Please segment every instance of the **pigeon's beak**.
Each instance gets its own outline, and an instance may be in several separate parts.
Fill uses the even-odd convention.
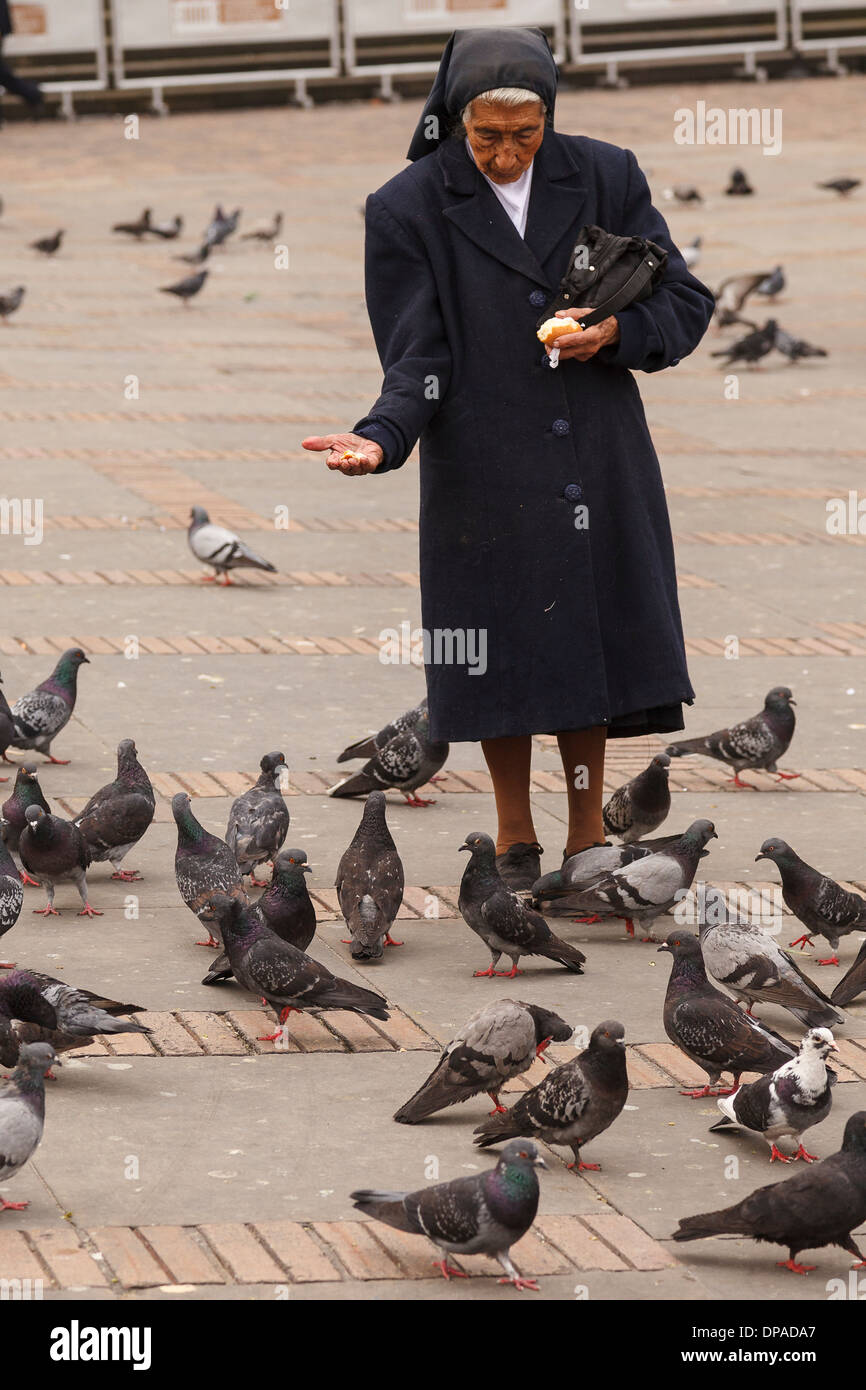
[[[301,866],[303,872],[312,873],[312,867],[306,864]]]
[[[791,705],[796,705],[797,702],[792,698],[789,698],[788,703]]]
[[[717,832],[713,831],[711,833],[709,838],[718,838]]]
[[[82,661],[84,664],[90,664],[89,660],[90,659],[85,656],[83,656]]]
[[[626,1042],[625,1038],[616,1039],[616,1043],[623,1048],[627,1047],[626,1046]]]
[[[544,1160],[540,1155],[536,1155],[534,1162],[535,1166],[537,1166],[547,1170],[548,1166]]]
[[[755,862],[768,858],[768,856],[760,852],[755,858]]]
[[[459,852],[466,851],[471,851],[471,846],[464,842],[459,848]]]
[[[670,953],[671,948],[666,944],[668,943],[664,943],[658,947],[658,952],[665,952]]]
[[[840,1050],[839,1046],[834,1042],[829,1044],[828,1043],[829,1049],[835,1052],[839,1052]]]

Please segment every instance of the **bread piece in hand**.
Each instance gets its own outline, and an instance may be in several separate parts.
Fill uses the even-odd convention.
[[[537,337],[543,344],[547,345],[553,342],[562,335],[583,331],[581,325],[574,318],[568,316],[560,318],[554,317],[544,322],[537,332]]]

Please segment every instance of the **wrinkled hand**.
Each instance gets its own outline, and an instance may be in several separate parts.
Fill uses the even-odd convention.
[[[329,469],[339,471],[350,476],[356,476],[371,472],[383,461],[383,450],[378,443],[350,432],[321,436],[309,436],[302,441],[302,446],[311,451],[329,451],[326,462]],[[341,458],[346,452],[361,456],[348,459]]]
[[[620,334],[619,325],[614,315],[585,330],[561,335],[551,344],[545,346],[549,356],[553,346],[560,349],[560,361],[571,359],[582,361],[589,360],[602,348],[619,340]],[[556,317],[571,317],[577,320],[592,310],[585,307],[578,309],[564,309],[557,311]]]

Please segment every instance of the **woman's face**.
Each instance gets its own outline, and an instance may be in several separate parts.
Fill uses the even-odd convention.
[[[484,174],[496,183],[509,183],[518,179],[529,166],[542,141],[544,133],[544,107],[541,101],[510,107],[476,99],[472,104],[465,121],[466,132],[477,163]]]

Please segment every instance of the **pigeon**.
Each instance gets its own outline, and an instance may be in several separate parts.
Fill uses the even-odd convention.
[[[272,223],[264,223],[258,224],[242,236],[241,240],[255,239],[267,243],[272,243],[279,237],[283,224],[283,212],[277,212],[274,216]]]
[[[141,881],[137,870],[121,870],[120,865],[126,855],[141,839],[152,822],[155,812],[155,796],[148,776],[138,761],[135,742],[124,738],[117,747],[117,775],[115,781],[104,786],[92,796],[74,823],[79,829],[89,849],[93,863],[109,860],[113,868],[112,879],[127,882]]]
[[[159,287],[161,292],[172,294],[181,300],[185,308],[189,308],[189,301],[201,291],[209,275],[209,269],[204,269],[177,282],[171,286]]]
[[[7,749],[13,741],[15,736],[14,717],[4,693],[0,688],[0,756],[3,762],[14,765],[13,761],[7,755]],[[0,778],[0,782],[6,782],[9,778]],[[2,678],[0,678],[0,687],[2,686]]]
[[[766,298],[775,299],[787,285],[782,265],[777,265],[774,269],[756,288],[756,293]]]
[[[569,1168],[599,1170],[601,1165],[583,1163],[580,1152],[581,1148],[609,1128],[622,1111],[628,1095],[624,1026],[616,1020],[605,1020],[594,1029],[588,1047],[574,1059],[556,1068],[532,1089],[521,1095],[509,1111],[494,1116],[475,1129],[476,1144],[483,1147],[524,1134],[548,1143],[570,1146],[575,1157]]]
[[[63,653],[50,676],[32,691],[20,697],[11,708],[15,724],[14,748],[32,749],[45,755],[51,763],[68,765],[69,760],[56,759],[50,752],[51,744],[70,720],[76,704],[78,667],[82,664],[89,664],[89,660],[80,648],[71,648]]]
[[[316,929],[316,911],[308,891],[304,874],[311,872],[305,851],[297,849],[281,850],[275,859],[272,877],[265,891],[255,904],[254,910],[259,919],[279,937],[302,951],[306,951],[314,937]],[[233,975],[227,954],[223,952],[214,962],[202,984],[219,984]]]
[[[801,1043],[797,1056],[771,1073],[743,1085],[731,1096],[718,1098],[717,1104],[723,1118],[710,1127],[711,1133],[736,1125],[762,1135],[771,1147],[770,1161],[788,1162],[801,1157],[807,1162],[815,1161],[816,1156],[807,1152],[800,1137],[804,1130],[819,1123],[829,1115],[836,1075],[826,1064],[827,1053],[839,1050],[829,1029],[820,1027],[809,1030]],[[776,1141],[785,1136],[798,1138],[799,1147],[791,1158],[778,1150]]]
[[[634,923],[638,922],[650,931],[644,941],[653,941],[652,922],[685,896],[693,880],[705,847],[709,840],[717,837],[713,823],[707,820],[697,820],[673,843],[601,877],[578,894],[572,901],[576,909],[587,914],[583,920],[591,921],[598,917],[622,917],[625,921],[628,935],[634,937]]]
[[[113,225],[112,232],[131,236],[140,241],[146,233],[151,230],[151,223],[152,209],[145,208],[136,222],[123,222]]]
[[[671,801],[668,780],[669,754],[661,753],[655,756],[644,771],[616,790],[603,808],[602,814],[604,826],[608,833],[620,837],[625,844],[637,841],[658,828],[669,814]]]
[[[0,808],[0,829],[4,843],[13,852],[18,852],[20,835],[26,824],[26,810],[29,805],[39,805],[46,813],[50,813],[50,807],[43,794],[38,782],[36,765],[32,764],[25,764],[19,767],[12,794]],[[24,873],[21,881],[34,883]]]
[[[729,921],[724,896],[712,889],[713,898],[719,901],[718,911],[708,906],[699,933],[704,963],[709,973],[739,1001],[747,1001],[749,1014],[757,1002],[773,1003],[788,1010],[805,1026],[811,1028],[829,1027],[845,1021],[832,1007],[829,999],[801,970],[770,934],[751,924]]]
[[[814,357],[825,357],[829,355],[827,351],[804,340],[793,337],[777,325],[774,347],[791,361],[792,365],[805,358]]]
[[[794,735],[795,717],[792,707],[796,704],[788,687],[774,687],[767,695],[761,712],[730,728],[723,729],[706,736],[677,742],[668,746],[666,750],[671,757],[680,757],[700,753],[724,762],[734,768],[733,783],[740,789],[757,789],[739,779],[740,772],[748,768],[763,769],[777,774],[777,780],[792,780],[800,774],[779,772],[777,762],[787,751]]]
[[[466,923],[488,946],[492,959],[487,970],[474,972],[475,978],[502,975],[509,979],[523,973],[517,967],[521,955],[538,955],[561,964],[573,973],[582,974],[585,955],[553,934],[542,916],[526,905],[507,886],[496,867],[495,846],[491,837],[479,831],[469,834],[460,849],[470,852],[470,859],[464,871],[460,887],[458,907]],[[503,952],[512,960],[511,972],[498,972],[495,968]]]
[[[483,1092],[493,1101],[495,1109],[491,1114],[504,1113],[498,1094],[506,1081],[526,1072],[552,1041],[565,1042],[572,1036],[573,1028],[556,1014],[539,1006],[510,999],[501,999],[477,1011],[444,1049],[440,1060],[420,1089],[395,1113],[394,1118],[399,1123],[414,1124],[447,1107],[461,1103]]]
[[[211,222],[204,233],[205,241],[212,246],[222,245],[237,229],[242,210],[238,207],[232,214],[226,215],[220,205],[216,206]]]
[[[695,269],[699,263],[701,258],[702,236],[696,236],[690,244],[680,249],[681,253],[687,267],[691,270]]]
[[[749,365],[754,365],[771,351],[775,343],[777,324],[775,320],[770,319],[760,328],[722,349],[709,354],[714,358],[721,357],[726,359],[722,366],[724,368],[742,360]]]
[[[194,266],[200,265],[207,261],[210,255],[211,247],[209,243],[205,242],[195,250],[191,252],[178,255],[172,259]]]
[[[403,864],[386,823],[386,798],[382,791],[372,791],[367,798],[361,820],[350,844],[342,855],[336,874],[335,883],[341,911],[352,934],[352,956],[357,959],[377,959],[382,957],[384,946],[404,944],[390,937],[390,929],[402,902],[404,886]],[[363,914],[359,905],[367,898]]]
[[[401,791],[408,805],[421,807],[433,804],[432,800],[418,797],[415,790],[433,779],[448,758],[449,746],[447,742],[431,742],[429,738],[429,721],[426,697],[418,706],[402,715],[375,735],[352,744],[341,753],[338,763],[360,757],[368,758],[365,768],[329,789],[329,796],[346,797],[364,794],[376,789],[386,790],[390,788]]]
[[[65,232],[61,229],[54,236],[42,238],[30,243],[31,248],[46,256],[54,256],[60,248]]]
[[[52,814],[48,814],[38,805],[30,805],[25,812],[26,823],[19,840],[19,853],[24,867],[46,891],[47,901],[45,909],[33,909],[39,916],[62,915],[54,907],[54,898],[57,882],[73,881],[78,891],[84,907],[77,915],[89,917],[103,915],[101,911],[94,909],[88,901],[86,871],[91,862],[90,850],[76,825]]]
[[[831,997],[831,1002],[843,1008],[866,990],[866,940],[854,962],[846,974],[833,991]]]
[[[467,1275],[449,1263],[448,1256],[483,1254],[495,1257],[507,1275],[498,1282],[538,1292],[537,1281],[520,1277],[510,1258],[510,1248],[530,1230],[538,1208],[539,1190],[535,1167],[547,1167],[531,1140],[516,1140],[505,1147],[494,1169],[426,1187],[411,1193],[357,1189],[349,1195],[358,1211],[398,1230],[426,1236],[440,1249],[444,1258],[433,1263],[446,1280]]]
[[[225,839],[227,844],[234,854],[243,875],[248,875],[252,886],[265,886],[266,881],[255,878],[255,867],[274,857],[285,841],[290,821],[289,811],[280,788],[280,772],[287,766],[283,752],[272,752],[263,756],[260,761],[261,773],[254,786],[236,798],[230,809]]]
[[[16,970],[0,982],[0,1064],[14,1066],[22,1045],[38,1042],[48,1042],[58,1053],[86,1046],[97,1035],[128,1033],[149,1034],[152,1030],[139,1022],[120,1016],[143,1011],[141,1006],[125,1004],[67,984],[50,976],[27,970]]]
[[[179,792],[172,798],[172,811],[177,827],[178,836],[175,860],[175,873],[178,889],[187,907],[208,926],[209,940],[195,944],[218,948],[220,943],[214,936],[210,923],[214,918],[212,899],[215,895],[226,895],[236,899],[244,906],[248,904],[241,873],[233,852],[225,842],[205,830],[192,812],[189,794]]]
[[[275,573],[276,567],[256,554],[236,535],[226,528],[211,522],[204,507],[194,506],[191,511],[188,532],[188,542],[194,556],[202,563],[213,567],[215,574],[204,576],[204,582],[213,582],[221,575],[224,586],[231,584],[228,571],[239,568],[254,568]]]
[[[683,204],[696,203],[702,203],[703,199],[698,190],[694,186],[681,184],[673,187],[664,189],[663,194],[667,200],[675,200]]]
[[[335,976],[325,967],[274,934],[259,918],[253,908],[235,899],[217,893],[212,900],[215,917],[221,931],[233,973],[240,986],[259,996],[278,1014],[279,1026],[275,1033],[263,1040],[277,1041],[283,1037],[286,1021],[292,1012],[320,1012],[324,1010],[347,1010],[385,1021],[389,1018],[387,1002],[381,995]]]
[[[720,328],[737,322],[741,322],[740,313],[748,298],[768,276],[769,271],[756,272],[727,277],[720,286],[716,294],[715,314]]]
[[[0,938],[6,935],[17,923],[23,904],[23,888],[17,868],[4,841],[0,840]],[[0,962],[0,969],[14,969],[14,962]]]
[[[777,1264],[801,1275],[815,1267],[798,1263],[796,1256],[802,1251],[836,1244],[859,1261],[855,1268],[866,1266],[866,1260],[850,1234],[866,1219],[866,1111],[858,1111],[846,1123],[841,1150],[822,1161],[818,1168],[808,1167],[777,1183],[759,1188],[742,1201],[726,1209],[681,1219],[672,1239],[685,1242],[720,1234],[740,1235],[786,1247],[790,1258]]]
[[[24,298],[26,291],[25,287],[19,285],[8,293],[0,296],[0,318],[6,324],[9,319],[19,308]]]
[[[842,197],[846,197],[854,190],[861,185],[862,180],[856,178],[842,177],[817,184],[816,187],[826,190],[834,191]]]
[[[866,930],[866,899],[848,890],[805,863],[785,841],[774,837],[764,842],[755,860],[768,859],[775,863],[781,875],[783,900],[790,910],[807,929],[806,933],[789,945],[813,945],[812,935],[823,935],[829,942],[833,953],[830,958],[818,961],[818,965],[838,965],[838,945],[841,937],[857,930]]]
[[[180,234],[183,229],[184,221],[180,215],[176,215],[170,222],[156,223],[151,223],[147,229],[148,232],[164,240],[169,240],[176,239]]]
[[[42,1042],[23,1047],[16,1067],[11,1076],[0,1085],[0,1183],[14,1176],[27,1163],[41,1140],[44,1126],[45,1102],[44,1082],[45,1074],[57,1061],[55,1050]],[[11,1203],[0,1196],[0,1210],[25,1210],[29,1203]]]
[[[663,1019],[666,1035],[691,1060],[707,1073],[709,1079],[703,1088],[680,1093],[693,1098],[701,1098],[714,1094],[731,1094],[738,1086],[740,1073],[748,1071],[767,1073],[795,1057],[795,1049],[780,1035],[747,1015],[731,1000],[713,987],[707,979],[699,939],[691,933],[673,931],[658,949],[672,954],[673,964],[664,1004]],[[733,1091],[714,1091],[724,1070],[730,1072],[734,1079]]]
[[[589,887],[616,870],[644,858],[677,841],[681,836],[669,835],[638,843],[612,845],[608,843],[592,846],[565,860],[561,868],[540,877],[530,889],[530,903],[537,908],[545,901],[568,897]]]
[[[731,172],[729,185],[725,190],[726,196],[749,196],[754,193],[754,189],[749,183],[748,178],[744,170],[736,168]]]

